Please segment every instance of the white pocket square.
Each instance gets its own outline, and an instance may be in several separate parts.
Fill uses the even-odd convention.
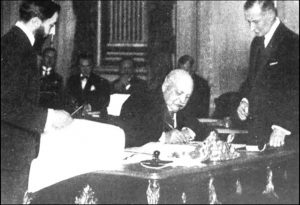
[[[95,86],[93,84],[90,89],[90,91],[92,91],[96,90]]]
[[[274,61],[276,62],[270,62],[269,65],[272,66],[278,64],[278,61]]]

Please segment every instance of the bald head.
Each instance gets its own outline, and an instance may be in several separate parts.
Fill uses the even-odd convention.
[[[174,113],[177,112],[185,107],[192,93],[193,89],[193,80],[188,72],[184,70],[180,69],[176,69],[172,71],[166,76],[166,77],[162,86],[162,89],[165,101],[169,111]]]

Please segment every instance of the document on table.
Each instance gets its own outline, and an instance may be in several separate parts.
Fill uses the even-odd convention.
[[[82,174],[99,170],[108,170],[117,168],[122,166],[122,160],[125,144],[125,135],[123,130],[116,126],[80,119],[74,119],[72,123],[68,126],[59,130],[51,131],[41,134],[39,154],[37,158],[32,161],[30,170],[28,188],[28,192],[35,192],[41,189],[70,178]]]
[[[131,94],[114,94],[110,95],[110,102],[107,108],[108,114],[111,115],[115,116],[119,116],[121,111],[122,106],[126,100],[127,100],[130,95]]]
[[[166,144],[159,142],[150,142],[140,147],[134,147],[125,149],[124,153],[123,164],[139,163],[144,160],[151,160],[153,157],[153,152],[157,150],[158,151],[160,152],[159,159],[164,160],[172,160],[173,162],[168,164],[168,166],[174,167],[179,166],[191,167],[192,166],[197,166],[199,167],[206,166],[206,164],[200,162],[200,160],[196,159],[192,159],[189,157],[187,157],[189,153],[195,149],[195,144]],[[179,153],[183,156],[185,156],[186,157],[178,158],[174,157],[172,154],[176,152]]]

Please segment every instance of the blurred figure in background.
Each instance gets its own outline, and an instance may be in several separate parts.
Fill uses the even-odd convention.
[[[191,56],[187,55],[186,55],[179,57],[178,64],[178,69],[182,69],[187,71],[188,72],[189,72],[193,79],[194,83],[194,89],[189,101],[188,102],[186,106],[182,111],[189,115],[190,115],[197,118],[207,118],[209,115],[210,90],[210,88],[207,81],[198,75],[196,74],[196,70],[193,66],[194,64],[194,60]]]
[[[147,88],[147,82],[141,79],[136,76],[136,67],[134,62],[132,58],[124,58],[120,61],[119,68],[119,73],[120,77],[111,83],[111,93],[117,93],[130,94],[134,92],[142,92],[146,90]]]
[[[50,47],[49,47],[45,49],[44,50],[42,54],[41,77],[40,92],[41,90],[40,97],[40,106],[44,107],[57,109],[62,107],[62,102],[63,80],[61,76],[57,73],[55,68],[56,64],[57,53],[55,49]]]

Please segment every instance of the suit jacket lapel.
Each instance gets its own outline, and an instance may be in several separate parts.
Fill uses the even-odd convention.
[[[280,43],[284,37],[283,32],[285,28],[285,27],[281,22],[278,27],[272,37],[268,45],[264,50],[262,54],[262,60],[259,66],[256,71],[257,71],[257,75],[260,71],[262,72],[264,68],[265,68],[267,63],[269,63],[270,59],[275,58],[275,53],[273,52],[277,51],[277,48]],[[257,60],[257,55],[256,57],[256,62]]]

